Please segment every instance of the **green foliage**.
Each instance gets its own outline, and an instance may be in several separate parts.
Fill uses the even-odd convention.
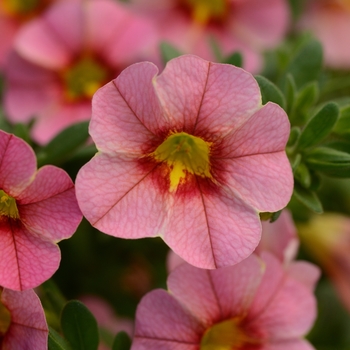
[[[117,334],[114,340],[112,350],[130,350],[131,346],[131,342],[130,338],[126,332],[122,331]]]
[[[297,200],[303,204],[309,209],[319,214],[323,213],[323,209],[322,204],[319,199],[315,192],[313,191],[302,187],[296,183],[294,189],[293,195]]]
[[[161,44],[160,42],[160,51],[163,63],[165,64],[172,59],[182,55],[181,51],[180,51],[176,48],[170,44],[166,42],[162,42]]]
[[[241,53],[239,52],[235,52],[223,58],[221,62],[222,63],[230,64],[238,67],[242,67],[243,65],[243,57]]]
[[[48,346],[48,350],[73,350],[61,336],[61,335],[56,332],[53,328],[49,327]]]
[[[340,108],[340,113],[339,118],[335,126],[333,131],[336,133],[341,134],[350,134],[350,105],[348,105]]]
[[[283,94],[277,86],[273,83],[264,77],[257,75],[259,76],[255,76],[260,88],[262,96],[262,103],[265,104],[270,101],[274,102],[281,106],[281,107],[285,109],[286,102]]]
[[[94,317],[84,304],[78,301],[74,300],[68,302],[63,309],[61,317],[61,328],[66,339],[74,350],[97,350],[99,339],[97,323]]]

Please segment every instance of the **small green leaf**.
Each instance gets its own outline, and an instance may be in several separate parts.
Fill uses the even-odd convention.
[[[242,67],[243,65],[243,57],[241,53],[239,52],[235,52],[230,55],[226,57],[224,57],[223,61],[222,59],[222,63],[230,64],[238,67]]]
[[[170,44],[166,42],[161,42],[159,48],[160,46],[160,51],[163,63],[165,64],[172,59],[178,57],[182,55],[181,51],[176,48]]]
[[[272,223],[276,221],[280,216],[282,212],[282,210],[272,213],[272,215],[269,222]]]
[[[303,163],[301,162],[295,170],[294,172],[294,176],[304,188],[309,188],[311,184],[311,176],[307,166]]]
[[[297,92],[297,88],[293,77],[291,74],[287,74],[286,77],[285,85],[284,90],[286,101],[286,111],[288,115],[291,115],[293,111],[294,103],[296,96]]]
[[[315,192],[312,191],[308,189],[306,189],[302,187],[296,183],[294,187],[294,190],[293,195],[297,200],[303,204],[308,208],[316,213],[320,214],[323,213],[323,209],[322,204],[318,198]]]
[[[264,77],[259,75],[254,77],[257,81],[259,85],[261,92],[263,105],[270,101],[271,101],[276,103],[283,108],[285,108],[285,103],[286,105],[285,99],[282,93],[278,87],[273,83]]]
[[[340,113],[339,118],[333,130],[335,133],[342,134],[346,134],[350,133],[350,107],[348,104],[348,106],[340,108]]]
[[[61,336],[60,334],[56,332],[53,328],[49,327],[48,346],[48,350],[71,350],[71,348]]]
[[[332,141],[328,142],[323,146],[330,148],[350,154],[350,140],[334,140]]]
[[[291,165],[293,172],[294,174],[294,172],[297,168],[299,165],[301,161],[302,157],[300,153],[296,154],[291,160],[290,159]]]
[[[72,153],[86,142],[89,136],[88,130],[89,122],[85,121],[70,126],[64,130],[60,133],[38,152],[37,156],[38,162],[38,167],[46,164],[59,164],[69,158],[72,154]]]
[[[324,147],[320,147],[312,150],[305,154],[305,161],[310,169],[324,173],[329,176],[336,177],[345,178],[350,177],[350,154],[336,150],[331,148]]]
[[[112,350],[130,350],[131,345],[131,341],[130,338],[126,332],[122,331],[117,334],[114,340]]]
[[[290,135],[288,140],[287,147],[292,147],[297,143],[300,136],[301,132],[300,128],[296,126],[295,126],[291,128]]]
[[[304,129],[303,129],[299,139],[298,149],[305,149],[315,145],[321,141],[329,134],[336,122],[338,118],[339,114],[339,110],[336,104],[331,102],[325,105],[315,116],[310,119]]]
[[[61,328],[66,339],[74,350],[97,350],[99,339],[97,323],[93,315],[83,303],[74,300],[68,302],[63,309],[61,317]]]

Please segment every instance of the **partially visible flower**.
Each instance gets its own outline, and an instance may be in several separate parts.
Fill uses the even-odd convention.
[[[350,311],[350,225],[350,218],[339,214],[327,213],[320,216],[315,216],[306,224],[302,224],[298,225],[298,229],[301,241],[305,247],[328,275],[335,285],[337,289],[338,293],[347,309]]]
[[[2,350],[46,350],[48,347],[48,329],[43,309],[39,299],[32,289],[20,292],[7,289],[1,290],[0,311],[0,346]]]
[[[227,350],[310,350],[314,348],[306,341],[301,339],[310,329],[316,317],[316,302],[311,290],[302,283],[288,275],[279,261],[270,253],[263,253],[260,258],[254,254],[235,266],[212,270],[199,269],[184,263],[171,273],[167,282],[169,292],[160,289],[152,291],[143,298],[137,308],[136,317],[135,333],[131,350],[176,350],[210,350],[214,349]],[[317,277],[318,270],[314,270]]]
[[[287,30],[289,22],[289,11],[287,1],[283,0],[187,0],[133,0],[135,9],[147,14],[154,20],[158,27],[159,34],[162,40],[170,43],[185,53],[190,53],[198,55],[205,59],[215,61],[214,51],[210,41],[215,40],[225,56],[239,50],[244,56],[244,68],[252,73],[261,70],[262,60],[261,54],[262,50],[276,46],[283,38]]]
[[[325,63],[332,68],[345,69],[350,69],[350,4],[348,0],[310,0],[307,8],[301,21],[301,29],[309,29],[322,44],[324,49]]]
[[[61,169],[53,166],[44,166],[37,171],[35,155],[32,149],[22,140],[13,135],[0,131],[0,250],[1,254],[0,265],[0,285],[15,290],[23,290],[35,287],[51,277],[58,267],[60,260],[60,251],[56,242],[69,237],[73,234],[82,218],[75,196],[74,185],[67,173]]]
[[[276,211],[287,205],[293,189],[293,179],[290,165],[285,153],[285,147],[289,134],[289,122],[285,113],[278,105],[271,103],[262,106],[259,87],[251,74],[231,65],[215,64],[191,55],[185,55],[169,62],[163,73],[158,76],[156,66],[146,62],[133,65],[122,72],[119,77],[99,90],[93,100],[93,114],[90,126],[90,133],[100,152],[78,172],[76,183],[77,196],[81,209],[88,220],[101,231],[118,237],[129,238],[153,237],[159,235],[179,255],[188,262],[201,268],[214,268],[235,264],[250,255],[260,241],[261,225],[258,212],[263,211]]]
[[[147,52],[153,43],[154,32],[151,24],[131,13],[123,5],[111,0],[62,1],[53,5],[40,17],[23,26],[18,34],[15,44],[15,50],[6,68],[7,87],[5,91],[5,108],[11,122],[27,122],[35,116],[32,137],[41,144],[46,143],[61,130],[76,122],[89,119],[91,115],[91,97],[97,89],[118,75],[120,71],[130,64],[151,56]]]

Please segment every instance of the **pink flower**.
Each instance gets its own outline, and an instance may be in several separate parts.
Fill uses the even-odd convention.
[[[262,50],[276,46],[283,38],[287,30],[289,19],[289,13],[287,1],[283,0],[213,0],[133,0],[136,9],[149,14],[158,26],[158,30],[162,40],[169,42],[183,52],[195,54],[209,60],[216,60],[209,40],[215,39],[224,55],[231,54],[235,51],[241,51],[244,57],[244,68],[254,73],[261,69],[262,61],[260,54]]]
[[[201,268],[213,268],[235,264],[250,255],[260,241],[261,225],[258,213],[262,211],[275,211],[284,207],[289,201],[293,188],[292,172],[284,150],[289,134],[289,122],[285,113],[278,105],[271,103],[262,106],[259,87],[251,75],[243,70],[230,65],[211,63],[195,56],[188,55],[171,60],[161,75],[157,76],[158,69],[152,64],[146,62],[133,65],[122,72],[119,77],[99,90],[93,100],[93,114],[90,126],[90,132],[100,152],[79,171],[76,183],[78,202],[85,216],[95,227],[105,233],[124,238],[135,238],[160,236],[179,255],[188,262]]]
[[[350,6],[348,0],[315,0],[310,2],[310,5],[302,18],[301,25],[302,28],[311,30],[316,37],[323,45],[325,61],[327,65],[333,68],[346,69],[350,69]]]
[[[310,350],[314,348],[302,338],[310,329],[316,316],[316,304],[310,288],[287,275],[279,261],[270,253],[263,253],[261,259],[253,254],[245,260],[234,266],[213,270],[202,270],[186,264],[180,266],[171,273],[167,282],[169,292],[158,289],[147,294],[141,301],[137,309],[135,331],[132,350],[145,350],[149,349],[166,350],[176,349],[187,350],[209,350],[213,349],[234,350]],[[315,270],[317,277],[319,272]]]
[[[60,260],[60,251],[56,242],[69,237],[74,233],[82,217],[75,198],[74,184],[66,172],[59,168],[52,166],[45,166],[37,171],[35,155],[32,149],[22,140],[0,130],[0,232],[0,249],[1,253],[0,266],[0,285],[15,290],[23,290],[35,287],[51,277],[58,267]]]
[[[321,216],[314,216],[307,224],[297,225],[301,240],[305,247],[319,264],[323,268],[335,285],[338,293],[347,309],[350,311],[350,258],[349,254],[350,248],[350,218],[342,215],[330,213],[326,213]]]
[[[38,350],[47,350],[48,329],[43,309],[39,299],[32,289],[20,292],[7,289],[3,289],[1,293],[0,307],[1,319],[0,323],[1,349],[15,349]]]
[[[76,122],[89,119],[91,115],[91,97],[98,88],[109,81],[128,65],[146,57],[148,49],[153,41],[153,30],[150,24],[127,11],[122,5],[110,0],[88,1],[63,1],[54,5],[40,17],[25,25],[18,34],[15,45],[16,53],[13,53],[6,68],[7,88],[5,96],[5,108],[12,122],[27,122],[34,116],[36,121],[33,128],[33,138],[40,143],[46,143],[61,130]]]

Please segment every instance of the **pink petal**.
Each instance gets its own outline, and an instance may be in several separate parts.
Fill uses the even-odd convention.
[[[292,278],[300,282],[305,286],[312,292],[315,288],[316,284],[320,277],[321,270],[315,265],[305,261],[295,261],[291,263],[287,270],[288,275]]]
[[[261,228],[260,219],[255,211],[227,190],[227,191],[216,189],[217,193],[211,194],[204,192],[199,183],[191,185],[191,192],[176,193],[169,209],[168,220],[164,234],[164,240],[178,255],[191,264],[201,268],[211,269],[235,264],[249,256],[256,247],[260,239]]]
[[[283,341],[264,344],[261,350],[315,350],[315,348],[308,342],[304,340],[298,339],[294,339],[296,340],[287,340]]]
[[[16,22],[0,13],[0,30],[1,34],[0,47],[0,67],[2,71],[7,60],[9,53],[11,50],[14,38],[17,31],[18,26]]]
[[[144,62],[130,66],[121,73],[118,78],[98,90],[94,96],[92,104],[94,117],[91,122],[90,128],[90,132],[99,150],[111,152],[124,152],[134,154],[143,155],[143,148],[153,140],[159,140],[158,134],[165,128],[166,122],[153,86],[153,80],[158,71],[157,67],[153,64]]]
[[[136,314],[136,321],[135,332],[132,350],[147,349],[191,350],[198,349],[200,338],[205,329],[188,311],[181,306],[176,299],[163,290],[154,290],[143,298],[138,306]]]
[[[187,310],[201,322],[206,328],[222,320],[242,315],[246,313],[254,297],[261,280],[263,273],[261,262],[256,256],[252,255],[250,257],[235,266],[218,269],[213,271],[198,269],[188,264],[184,263],[171,273],[167,281],[169,291],[183,306]]]
[[[21,194],[17,199],[21,222],[31,230],[39,234],[56,242],[71,236],[75,231],[82,218],[82,215],[78,206],[75,195],[74,185],[68,174],[62,169],[52,166],[46,166],[39,169],[34,180]]]
[[[32,289],[20,292],[4,289],[1,295],[1,299],[3,303],[11,313],[11,325],[3,339],[2,346],[3,349],[15,349],[38,350],[43,350],[47,349],[48,335],[48,329],[43,309],[39,299]]]
[[[218,136],[223,136],[229,132],[236,129],[252,114],[260,107],[261,101],[260,91],[256,82],[250,74],[234,66],[211,63],[195,56],[187,55],[170,61],[161,75],[157,77],[155,86],[164,109],[176,128],[191,133],[204,133],[209,129],[212,134],[219,133]]]
[[[23,290],[36,287],[51,277],[58,268],[60,260],[60,252],[57,245],[41,238],[26,229],[21,223],[12,221],[7,222],[7,218],[3,218],[0,237],[1,256],[0,257],[0,284],[5,287],[16,290]]]
[[[151,167],[147,173],[134,159],[124,156],[114,157],[101,153],[96,156],[88,163],[80,169],[76,181],[76,191],[80,206],[86,217],[96,228],[108,234],[126,238],[138,238],[155,236],[160,233],[166,213],[167,200],[166,195],[160,192],[155,185]]]
[[[2,131],[0,131],[0,187],[10,196],[15,197],[28,185],[36,171],[36,158],[34,153],[30,146],[21,139],[15,136]]]
[[[289,161],[284,151],[279,152],[253,155],[230,159],[222,159],[221,161],[225,167],[226,180],[229,186],[235,192],[247,203],[261,212],[275,212],[285,207],[288,203],[292,194],[293,188],[293,176]]]

